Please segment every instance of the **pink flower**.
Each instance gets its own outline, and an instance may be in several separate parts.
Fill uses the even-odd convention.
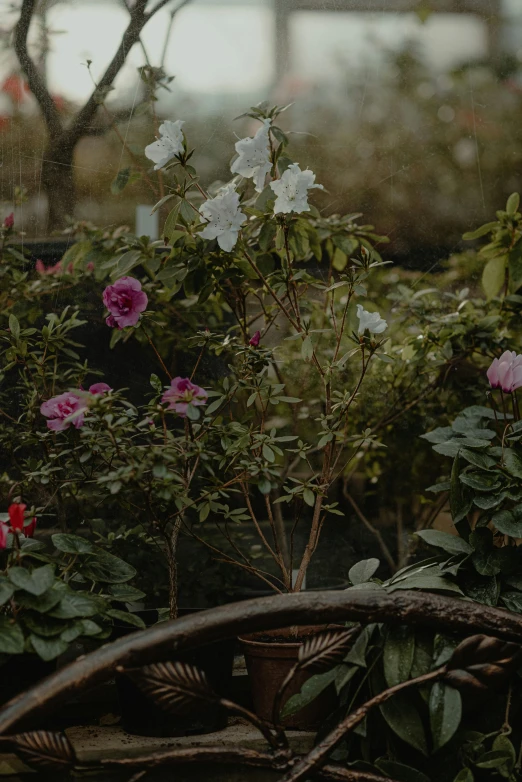
[[[182,417],[186,417],[187,409],[189,405],[198,406],[206,404],[208,397],[207,392],[202,388],[194,384],[187,378],[177,377],[171,380],[171,388],[164,392],[161,402],[168,403],[168,409],[174,410]]]
[[[107,384],[103,382],[99,382],[94,384],[89,387],[89,392],[93,395],[102,395],[112,390],[112,388]]]
[[[4,218],[3,224],[4,228],[8,230],[13,228],[14,224],[14,213],[10,213],[9,215]]]
[[[91,261],[87,263],[86,267],[85,267],[87,272],[92,272],[95,270],[95,266],[93,262]]]
[[[37,518],[33,517],[30,523],[23,528],[23,532],[26,538],[33,538],[37,523]]]
[[[62,274],[63,269],[60,261],[54,265],[46,267],[42,261],[39,258],[36,262],[35,267],[36,271],[41,275],[57,275]]]
[[[522,387],[522,355],[517,355],[515,351],[505,351],[499,359],[495,358],[487,371],[487,376],[492,389],[500,388],[504,393],[510,393],[518,388]]]
[[[23,531],[24,523],[24,514],[26,509],[26,505],[21,503],[14,503],[9,506],[8,511],[11,526],[12,530],[18,532]]]
[[[78,429],[84,424],[84,414],[86,410],[86,403],[84,399],[72,392],[65,392],[48,400],[41,405],[40,412],[49,419],[46,424],[48,428],[55,431],[61,431],[72,425]],[[72,420],[68,420],[74,413],[78,414]]]
[[[261,337],[260,330],[256,331],[252,338],[250,339],[249,344],[251,346],[257,348],[259,345]]]
[[[133,326],[137,324],[140,314],[146,309],[148,301],[147,295],[142,291],[142,287],[140,282],[134,278],[126,276],[118,280],[112,285],[107,286],[103,293],[103,301],[110,314],[106,319],[106,324],[111,327],[121,329],[127,326]]]
[[[7,538],[9,530],[8,525],[3,522],[0,522],[0,550],[5,549],[7,544]]]

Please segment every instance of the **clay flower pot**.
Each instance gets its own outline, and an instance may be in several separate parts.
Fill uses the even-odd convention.
[[[260,632],[239,638],[242,644],[249,677],[254,709],[259,718],[272,722],[274,702],[280,687],[298,659],[298,651],[304,640],[326,630],[325,626],[308,626],[298,628],[297,638],[293,627],[265,632]],[[332,685],[326,689],[312,702],[299,711],[282,720],[282,724],[288,728],[307,730],[317,729],[336,706],[337,698],[334,686]],[[293,695],[298,694],[302,686],[314,673],[309,671],[301,671],[295,675],[285,692],[281,706]]]

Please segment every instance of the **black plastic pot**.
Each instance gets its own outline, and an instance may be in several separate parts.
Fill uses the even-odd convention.
[[[221,730],[227,726],[228,718],[226,711],[219,706],[206,706],[199,707],[187,714],[173,715],[166,712],[145,696],[129,675],[119,674],[115,676],[121,711],[121,725],[125,731],[132,734],[145,736],[166,737],[204,734]],[[232,674],[235,646],[235,638],[210,644],[186,654],[172,654],[171,658],[163,657],[161,661],[178,661],[193,665],[204,672],[212,688],[219,694],[229,697],[232,684]],[[138,612],[149,627],[156,622],[158,613],[154,610]],[[133,632],[131,627],[119,625],[114,628],[114,638]],[[190,614],[199,609],[184,609],[179,612],[180,616]]]

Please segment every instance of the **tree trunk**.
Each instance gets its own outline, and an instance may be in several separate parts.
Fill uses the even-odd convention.
[[[75,143],[68,137],[66,132],[49,140],[43,159],[41,176],[42,190],[46,193],[48,201],[47,232],[64,228],[67,224],[67,218],[74,216],[74,209],[77,200],[74,176],[73,160]]]

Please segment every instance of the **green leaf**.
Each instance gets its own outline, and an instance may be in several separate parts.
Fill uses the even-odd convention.
[[[93,546],[87,539],[77,535],[61,533],[58,533],[51,536],[51,539],[55,548],[64,553],[77,554],[86,554],[92,552]]]
[[[117,195],[122,192],[128,183],[131,171],[130,167],[126,167],[126,168],[119,170],[115,178],[111,183],[110,190],[113,195]]]
[[[152,373],[150,377],[150,381],[149,381],[151,386],[158,394],[162,393],[163,389],[163,385],[160,379],[156,374]]]
[[[65,625],[63,621],[40,613],[28,611],[23,613],[22,618],[23,623],[31,632],[43,637],[51,637],[59,635],[64,631]]]
[[[130,612],[122,611],[115,609],[110,609],[105,613],[110,617],[126,624],[134,626],[143,629],[146,627],[145,623],[141,617],[136,614]]]
[[[492,516],[491,521],[499,532],[517,538],[522,537],[522,516],[515,517],[513,513],[507,510],[503,510],[496,513]]]
[[[31,572],[27,569],[23,567],[11,567],[8,574],[10,580],[17,589],[22,589],[34,596],[41,596],[53,585],[55,578],[53,565],[47,565],[35,569]]]
[[[495,739],[492,746],[493,751],[504,753],[508,758],[505,764],[507,772],[511,772],[515,766],[517,758],[515,748],[506,734],[500,734]]]
[[[5,654],[22,654],[24,650],[24,637],[21,629],[15,621],[5,616],[0,616],[0,653]]]
[[[172,209],[166,219],[164,226],[162,235],[167,243],[171,244],[171,239],[174,235],[179,218],[181,204],[179,204],[173,209]]]
[[[58,584],[62,585],[64,582],[56,582],[55,586],[42,595],[38,596],[19,592],[16,596],[16,602],[23,608],[27,608],[42,613],[46,613],[56,606],[60,601],[63,595],[63,589],[57,588]]]
[[[169,193],[161,198],[154,206],[152,210],[151,209],[151,214],[153,214],[159,209],[163,206],[164,202],[165,203],[177,195],[174,193]]]
[[[5,604],[11,598],[14,593],[14,587],[5,576],[0,576],[0,606]]]
[[[375,762],[375,766],[388,777],[400,782],[431,782],[427,776],[416,769],[399,762],[385,758],[380,758]]]
[[[122,602],[136,602],[144,599],[146,595],[144,592],[128,584],[114,584],[109,587],[109,592],[113,597]]]
[[[389,726],[396,735],[408,744],[416,749],[426,756],[428,755],[428,747],[422,719],[409,694],[398,692],[394,697],[379,706],[382,715]]]
[[[41,638],[34,634],[30,634],[30,641],[35,651],[43,661],[50,661],[67,651],[69,644],[60,638],[47,639]]]
[[[413,663],[415,647],[415,637],[412,629],[405,625],[400,625],[395,627],[390,627],[386,636],[383,653],[384,674],[388,686],[391,687],[407,680],[410,676],[411,668]]]
[[[510,291],[513,293],[517,291],[522,284],[522,243],[519,239],[512,249],[508,252],[509,283]]]
[[[442,549],[451,554],[469,554],[473,553],[473,548],[463,539],[455,535],[435,530],[423,530],[414,533],[429,545]]]
[[[101,549],[97,548],[93,550],[94,556],[90,557],[85,564],[81,566],[81,572],[86,578],[95,582],[118,583],[123,583],[133,578],[136,574],[136,569],[119,558]]]
[[[307,361],[310,361],[312,358],[314,350],[312,340],[310,336],[306,336],[302,342],[301,351],[302,358]]]
[[[300,692],[292,696],[287,700],[282,709],[280,714],[281,720],[296,713],[309,704],[329,686],[333,683],[337,675],[339,666],[335,666],[334,668],[324,673],[314,675],[307,680],[302,686]]]
[[[481,237],[489,233],[497,227],[497,222],[489,222],[476,229],[475,231],[464,233],[462,238],[465,240],[473,240]]]
[[[81,617],[88,617],[93,616],[104,611],[106,607],[106,602],[98,596],[85,592],[69,590],[63,594],[59,604],[48,614],[56,618],[67,619]]]
[[[450,508],[454,524],[465,518],[472,505],[472,498],[467,497],[459,480],[459,456],[456,456],[453,463],[451,474],[449,499],[450,503]]]
[[[272,449],[265,443],[263,443],[262,450],[263,457],[268,461],[270,462],[274,462],[275,460],[275,455]]]
[[[515,215],[519,208],[520,198],[519,194],[515,192],[511,194],[507,200],[506,206],[506,210],[507,214],[511,216]]]
[[[352,566],[349,571],[348,576],[352,584],[359,584],[370,581],[370,580],[377,570],[380,564],[379,560],[375,558],[370,558],[359,562]]]
[[[486,752],[475,761],[475,765],[479,768],[491,768],[500,769],[510,763],[510,754],[501,750],[497,751],[491,750],[493,751]]]
[[[453,782],[474,782],[474,776],[471,770],[472,769],[466,768],[461,769],[455,778]]]
[[[522,459],[517,455],[513,449],[505,449],[504,454],[504,464],[509,473],[515,477],[522,478]]]
[[[488,299],[494,298],[499,292],[504,284],[505,278],[506,260],[505,256],[490,259],[484,268],[482,276],[482,286]]]
[[[429,701],[430,722],[434,752],[442,747],[453,737],[459,726],[462,714],[462,703],[461,696],[459,691],[441,682],[435,682],[431,689]]]
[[[310,489],[306,487],[303,491],[303,498],[306,504],[310,507],[314,507],[315,501],[315,496],[314,492]]]
[[[475,528],[470,535],[469,540],[474,549],[472,560],[474,566],[479,574],[485,576],[492,576],[498,574],[501,570],[499,562],[496,560],[495,551],[493,544],[493,535],[492,531],[486,528]]]
[[[141,250],[129,250],[117,258],[113,264],[110,265],[114,267],[111,272],[111,278],[116,279],[126,275],[144,260],[142,254]]]
[[[16,342],[20,337],[20,325],[18,320],[14,314],[9,314],[9,328],[12,335]]]

